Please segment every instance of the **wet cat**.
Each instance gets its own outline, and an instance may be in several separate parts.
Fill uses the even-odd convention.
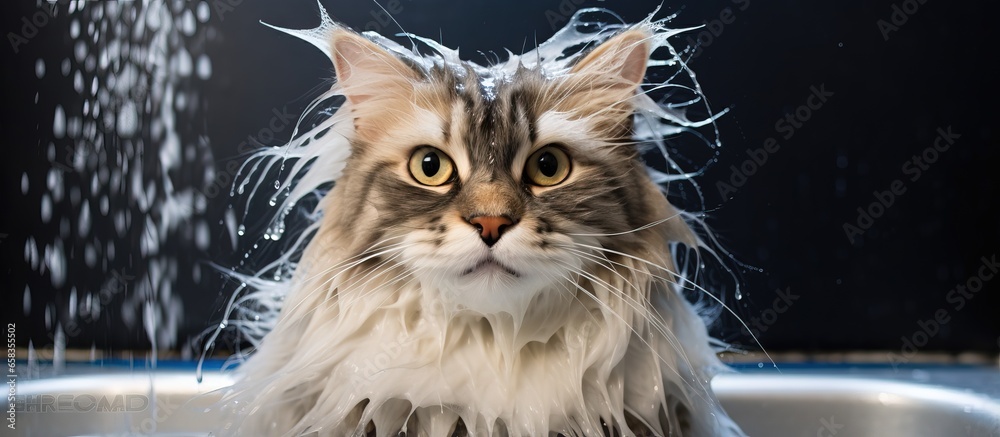
[[[698,239],[651,177],[636,144],[665,131],[636,124],[654,117],[668,129],[687,120],[655,103],[641,89],[651,54],[673,34],[658,21],[610,27],[586,35],[567,28],[534,51],[488,68],[458,59],[457,53],[424,39],[437,53],[423,56],[374,34],[358,34],[329,20],[324,11],[324,25],[310,31],[289,31],[329,53],[338,79],[322,100],[338,95],[347,98],[329,119],[275,154],[295,157],[296,184],[286,181],[286,210],[325,181],[336,180],[317,206],[317,218],[299,242],[306,247],[298,259],[281,261],[295,270],[285,281],[271,282],[259,275],[246,279],[257,291],[241,314],[267,318],[255,352],[237,371],[237,381],[226,400],[232,419],[224,433],[247,435],[502,436],[680,435],[691,436],[743,435],[716,402],[708,381],[724,367],[717,360],[703,322],[679,291],[690,283],[678,273],[670,249],[675,242],[696,248]],[[580,39],[591,43],[583,52],[566,54],[563,49]]]

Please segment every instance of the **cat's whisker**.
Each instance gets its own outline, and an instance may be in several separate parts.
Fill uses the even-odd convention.
[[[669,217],[649,223],[633,229],[626,231],[610,233],[568,233],[565,235],[581,237],[609,237],[625,235],[641,231],[652,228],[666,222],[680,218],[680,214],[678,213]]]
[[[669,364],[669,361],[664,358],[649,342],[646,338],[635,329],[633,325],[626,320],[607,303],[597,298],[592,299],[605,309],[607,313],[611,314],[622,322],[648,349],[661,363]],[[664,328],[660,331],[664,336],[685,360],[686,364],[691,365],[691,364],[682,346],[676,338],[671,334],[667,334],[667,330]],[[601,286],[605,288],[614,295],[615,288],[605,283],[601,284],[601,280],[581,270],[573,270],[573,272],[589,279],[592,281],[597,280]],[[681,381],[691,389],[695,389],[697,387],[681,375],[678,370],[668,365],[668,366]],[[710,402],[708,398],[698,392],[698,390],[693,390],[703,402]],[[579,291],[587,293],[589,291],[574,282]],[[646,318],[647,322],[651,319]],[[623,302],[629,303],[623,299]]]
[[[393,262],[402,255],[402,251],[394,251],[395,253],[388,257],[379,256],[374,259],[379,259],[378,263],[370,266],[363,270],[364,274],[360,275],[357,274],[353,275],[345,281],[338,284],[338,294],[343,294],[342,290],[358,286],[363,287],[369,283],[380,274],[385,273],[383,267],[388,264]],[[378,272],[375,276],[371,276],[374,272]],[[401,263],[395,262],[394,267]],[[359,282],[365,280],[364,284]]]
[[[631,289],[636,291],[637,295],[644,296],[647,292],[626,278],[613,268],[610,266],[603,263],[601,258],[595,256],[590,259],[595,261],[595,264],[605,269],[614,274],[629,286]],[[612,261],[605,256],[604,255],[603,260],[610,262]],[[624,295],[625,290],[618,290]],[[578,253],[585,255],[589,255],[579,251]],[[637,270],[629,268],[634,272]]]
[[[636,297],[626,294],[624,290],[619,290],[615,287],[606,281],[583,271],[577,273],[585,276],[589,279],[599,281],[602,286],[614,295],[616,290],[619,297],[643,318],[648,321],[650,326],[671,343],[675,350],[682,355],[686,363],[690,366],[690,361],[682,345],[663,323],[662,319],[658,314],[656,318],[651,311],[652,305],[645,293],[610,266],[598,262],[597,265],[603,267],[616,275],[631,286],[637,293]],[[645,271],[633,268],[620,263],[614,263],[627,268],[636,273],[645,273]],[[609,262],[614,262],[605,257],[603,258]],[[636,299],[641,297],[642,301]]]
[[[673,279],[657,275],[647,270],[637,268],[618,262],[610,260],[603,252],[596,252],[601,255],[600,257],[595,254],[570,247],[563,247],[564,249],[576,254],[587,257],[594,260],[601,261],[606,261],[620,267],[626,268],[627,269],[634,273],[648,275],[654,278],[659,279],[671,285],[682,286],[682,284]]]
[[[605,255],[603,259],[614,264],[628,269],[634,273],[639,274],[644,274],[656,279],[662,280],[666,283],[676,285],[676,283],[669,279],[643,269],[638,269],[628,265],[610,260]],[[680,348],[679,341],[674,340],[672,334],[667,332],[665,327],[661,329],[657,324],[653,327],[659,329],[661,334],[668,338],[668,340],[675,344],[675,347]],[[573,251],[582,255],[593,259],[597,256],[581,251],[570,249]],[[652,304],[648,299],[644,298],[650,309],[655,307]],[[598,264],[610,270],[615,271],[602,264]],[[637,302],[637,304],[642,305],[642,302]],[[686,357],[686,352],[681,351]]]
[[[661,276],[647,270],[639,270],[627,265],[612,261],[602,254],[608,252],[618,255],[624,255],[620,253],[609,249],[599,248],[587,245],[582,245],[595,250],[601,253],[604,259],[617,265],[631,270],[636,273],[646,274],[686,290],[699,291],[714,297],[711,293],[697,285],[694,279],[689,279],[664,267],[642,258],[627,256],[635,260],[656,268],[670,274],[670,278]],[[588,256],[596,256],[587,252],[572,248],[565,245],[563,248],[572,252]],[[679,282],[672,278],[680,278]]]
[[[357,255],[313,275],[308,277],[304,282],[308,283],[317,278],[327,275],[329,276],[314,289],[310,293],[318,291],[322,287],[329,284],[343,274],[349,271],[353,268],[370,260],[398,250],[404,249],[410,245],[400,245],[397,247],[385,248],[377,252],[368,252]],[[332,275],[328,275],[331,272],[338,269],[340,271]]]
[[[751,337],[774,367],[777,368],[777,365],[764,348],[763,346],[743,319],[721,299],[696,283],[677,274],[664,267],[638,257],[626,254],[621,252],[581,243],[573,243],[596,250],[609,252],[618,255],[633,259],[671,274],[679,278],[691,287],[683,286],[683,288],[697,290],[715,301],[738,321],[744,329],[751,333]],[[778,369],[779,374],[781,369]]]
[[[649,320],[650,313],[647,306],[648,300],[645,296],[646,292],[641,289],[611,267],[598,262],[597,264],[616,275],[631,287],[631,289],[635,290],[638,297],[642,297],[643,301],[640,301],[625,293],[625,290],[619,290],[607,281],[596,276],[582,269],[576,268],[569,264],[561,263],[566,267],[577,274],[593,281],[597,281],[603,287],[613,295],[620,296],[626,304],[627,304],[642,317]],[[661,331],[661,334],[667,335],[666,331]],[[625,300],[630,298],[631,301]],[[616,290],[618,294],[615,294]]]
[[[606,281],[596,276],[581,269],[573,269],[569,264],[564,264],[570,271],[599,285],[609,292],[614,296],[619,296],[623,297],[622,301],[631,307],[631,309],[639,312],[641,317],[645,315],[646,309],[640,306],[635,306],[628,302],[623,298],[627,296],[622,290],[617,290],[613,286]],[[602,304],[608,305],[607,303],[596,298],[594,299]],[[619,293],[615,294],[616,290]]]
[[[365,285],[379,278],[400,265],[398,262],[387,268],[382,268],[393,261],[390,259],[368,267],[360,271],[366,277],[373,274],[364,284],[360,284],[356,281],[351,284],[337,284],[337,286],[332,288],[337,293],[329,293],[323,301],[331,301],[338,308],[337,312],[341,314],[350,311],[356,302],[362,301],[372,294],[376,293],[379,289],[388,285],[391,280],[381,284],[374,289],[365,291],[359,295],[352,292],[356,288],[360,288],[363,290]],[[404,270],[403,274],[407,274]]]
[[[320,271],[314,273],[310,276],[303,278],[307,282],[324,275],[328,274],[329,272],[349,264],[345,269],[358,264],[354,262],[359,258],[368,257],[375,252],[371,252],[377,248],[382,251],[375,254],[377,255],[387,253],[393,250],[406,248],[403,245],[412,244],[407,242],[396,243],[382,247],[377,247],[382,243],[393,239],[405,237],[402,235],[395,237],[391,237],[383,240],[370,246],[356,255],[347,258]],[[308,271],[308,266],[299,265],[296,271]]]
[[[616,250],[574,241],[570,244],[601,252],[605,252],[617,255],[634,260],[663,271],[677,277],[681,282],[676,284],[686,289],[698,290],[707,293],[709,292],[692,281],[665,267],[645,259]],[[565,248],[570,247],[564,244],[559,245]]]
[[[373,275],[364,282],[360,284],[356,281],[338,286],[338,296],[351,296],[353,288],[359,288],[364,290],[366,286],[383,275],[396,269],[404,264],[394,260],[402,255],[397,253],[391,257],[372,267],[360,280]],[[375,288],[357,296],[353,296],[350,300],[337,302],[342,311],[347,311],[357,302],[365,299],[371,295],[386,287],[397,279],[411,274],[405,267],[401,272],[391,279]]]
[[[681,286],[681,284],[674,280],[654,273],[644,269],[639,269],[620,262],[614,261],[609,258],[601,251],[597,252],[600,257],[594,254],[569,247],[565,247],[565,249],[584,257],[596,261],[598,265],[611,271],[624,279],[624,277],[614,269],[604,264],[604,261],[619,267],[625,268],[635,274],[647,275],[652,278],[660,280],[667,284]],[[671,277],[680,277],[676,274],[671,274]],[[668,269],[661,267],[659,268],[667,271],[671,273]],[[646,299],[647,305],[651,303]],[[654,262],[652,265],[656,265]]]
[[[647,322],[646,327],[651,328],[665,339],[679,355],[687,366],[692,366],[693,364],[687,354],[686,350],[681,343],[665,324],[661,315],[654,313],[644,303],[639,301],[603,280],[591,274],[584,271],[575,272],[593,281],[597,281],[599,285],[609,291],[612,295],[617,296]],[[653,353],[662,364],[671,364],[656,351],[642,335],[633,329],[633,332],[651,349]],[[677,369],[672,369],[675,374],[683,379]],[[694,388],[690,382],[685,380],[685,382],[689,387]],[[704,397],[702,400],[707,401]]]
[[[340,271],[326,279],[307,292],[310,294],[317,292],[333,283],[342,275],[348,272],[353,268],[370,260],[389,253],[410,247],[412,243],[407,244],[373,253],[359,255],[351,258],[354,259],[360,256],[365,256],[362,259],[356,260],[341,268]],[[306,300],[301,300],[294,305],[286,309],[286,311],[296,312],[300,305],[306,304]],[[337,295],[331,296],[332,290],[328,290],[326,294],[329,299],[338,299]],[[322,276],[322,273],[309,277],[312,279]],[[334,269],[325,269],[327,273]],[[310,312],[316,310],[313,307]]]

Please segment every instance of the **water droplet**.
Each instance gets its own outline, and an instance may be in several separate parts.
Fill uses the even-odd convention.
[[[741,290],[737,289],[735,292],[735,299],[738,300],[742,300],[743,296]]]
[[[52,213],[52,203],[50,198],[48,194],[43,194],[41,202],[41,219],[43,223],[47,223],[50,221]]]
[[[78,300],[76,287],[71,287],[69,298],[68,309],[68,315],[71,321],[73,321],[78,311]]]
[[[138,131],[138,113],[135,104],[130,100],[124,102],[118,112],[117,125],[117,131],[120,136],[124,138],[130,138]]]
[[[199,78],[203,80],[206,80],[210,78],[212,74],[212,66],[211,61],[209,57],[203,54],[199,58],[197,62],[196,71]]]
[[[190,76],[194,67],[190,54],[185,49],[179,49],[172,61],[173,66],[176,68],[176,72],[181,76],[185,77]]]
[[[46,68],[45,63],[43,59],[40,58],[36,60],[35,70],[37,78],[42,79],[45,75]]]
[[[198,4],[197,9],[197,16],[199,21],[203,23],[207,22],[210,17],[210,8],[207,1],[203,1]]]
[[[83,76],[81,71],[77,70],[74,75],[73,83],[74,89],[77,93],[82,93],[84,89]]]
[[[23,293],[23,313],[26,317],[30,315],[31,305],[32,301],[31,300],[31,295],[29,286],[26,283]]]
[[[759,363],[758,364],[758,368],[763,368],[764,366],[765,365],[761,362]]]
[[[191,9],[186,10],[181,18],[179,28],[181,32],[188,36],[193,35],[197,28],[195,16]]]
[[[53,342],[53,357],[52,359],[54,371],[57,374],[62,373],[65,366],[65,357],[66,341],[65,334],[60,323],[57,322]]]
[[[66,116],[64,111],[61,105],[57,105],[54,111],[53,126],[53,134],[56,139],[65,137],[66,129]]]
[[[242,224],[238,226],[237,233],[239,236],[243,236],[245,233],[245,226]]]

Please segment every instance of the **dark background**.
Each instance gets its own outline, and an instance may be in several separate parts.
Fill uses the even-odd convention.
[[[930,337],[922,351],[997,351],[1000,338],[1000,278],[989,281],[960,309],[946,299],[950,291],[978,273],[983,260],[1000,254],[1000,210],[997,206],[1000,141],[997,130],[997,41],[994,22],[1000,10],[991,2],[946,2],[941,0],[808,2],[715,1],[665,2],[659,16],[679,12],[670,27],[710,26],[674,39],[678,49],[700,40],[699,52],[689,62],[714,109],[731,108],[718,122],[723,146],[718,162],[696,180],[705,189],[708,222],[735,261],[728,261],[742,282],[743,299],[736,301],[730,289],[726,301],[754,329],[766,350],[883,350],[900,354],[907,342]],[[276,107],[297,114],[328,85],[333,72],[325,56],[308,44],[260,25],[259,20],[287,28],[312,28],[320,21],[314,0],[275,1],[243,0],[221,16],[214,11],[211,20],[218,33],[207,47],[215,71],[203,90],[205,130],[218,168],[238,156],[238,144],[267,126]],[[0,251],[4,273],[4,319],[29,328],[18,340],[39,347],[52,344],[40,311],[24,316],[20,302],[25,283],[57,303],[65,299],[66,290],[49,286],[25,266],[23,249],[26,238],[48,229],[37,225],[38,198],[19,194],[21,172],[44,175],[47,167],[37,125],[51,125],[51,110],[33,104],[34,93],[65,92],[39,88],[32,60],[63,41],[55,23],[19,55],[2,46],[4,99],[0,125],[5,150]],[[641,20],[660,2],[558,1],[511,2],[398,0],[396,19],[405,30],[461,47],[464,57],[482,62],[479,51],[502,53],[546,40],[579,7],[606,6],[630,22]],[[186,312],[181,339],[195,337],[221,318],[219,308],[230,287],[217,275],[205,275],[203,282],[180,288]],[[68,339],[71,346],[117,351],[147,345],[145,335],[111,317]],[[381,10],[374,2],[324,2],[335,19],[353,27],[393,34],[400,29],[379,17]],[[898,179],[905,189],[853,244],[844,232],[844,223],[857,224],[859,207],[866,209]],[[962,135],[914,180],[903,170],[906,163],[932,146],[939,127]],[[740,167],[770,137],[781,147],[723,196],[716,183],[732,182],[733,166]],[[775,122],[801,110],[815,86],[834,94],[803,119],[791,135]],[[752,350],[758,349],[732,316],[722,315],[714,334]],[[36,7],[34,2],[4,2],[2,23],[5,35]],[[220,244],[199,257],[230,266],[243,249]],[[943,309],[949,318],[936,329],[921,327]],[[211,206],[209,223],[216,223],[226,207],[225,202]],[[897,27],[886,35],[877,22],[891,23],[895,11]],[[780,303],[779,289],[794,296],[790,306]],[[272,145],[288,138],[290,129],[278,133]]]

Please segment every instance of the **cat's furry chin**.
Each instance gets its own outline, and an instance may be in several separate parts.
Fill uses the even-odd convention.
[[[293,277],[276,283],[244,278],[259,290],[252,298],[273,321],[252,357],[238,369],[238,380],[224,401],[232,419],[222,434],[423,436],[447,437],[457,432],[475,436],[742,435],[717,404],[708,382],[723,366],[717,361],[703,322],[677,289],[686,283],[671,259],[671,243],[698,246],[698,241],[639,161],[632,125],[633,111],[694,126],[637,91],[653,48],[665,46],[668,30],[652,20],[583,38],[603,43],[583,57],[542,58],[546,44],[539,47],[534,67],[525,58],[488,68],[457,61],[457,53],[435,46],[440,56],[420,56],[375,35],[358,36],[329,21],[325,13],[322,27],[296,34],[329,52],[339,81],[325,97],[346,95],[345,105],[328,120],[288,146],[306,150],[292,172],[301,178],[292,199],[329,178],[337,182],[316,208],[324,214],[306,231],[308,244],[298,261],[281,261],[296,269]],[[552,185],[529,183],[525,162],[536,152],[553,144],[573,158],[573,168],[562,182]],[[449,156],[456,170],[452,182],[436,185],[418,183],[406,161],[423,144]],[[503,217],[510,226],[489,243],[470,223],[477,216]]]

